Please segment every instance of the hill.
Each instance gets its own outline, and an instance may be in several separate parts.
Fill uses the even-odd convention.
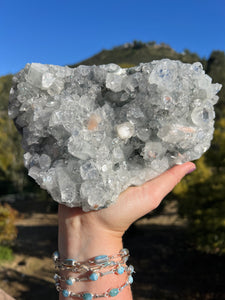
[[[154,60],[158,60],[163,58],[167,58],[175,60],[179,60],[190,63],[200,61],[205,65],[206,60],[199,57],[196,53],[192,53],[188,50],[186,50],[182,53],[178,53],[174,50],[168,45],[163,43],[157,44],[154,42],[144,43],[140,41],[135,41],[131,43],[127,43],[109,50],[103,50],[97,54],[87,59],[76,64],[71,65],[71,67],[75,67],[81,64],[88,65],[98,65],[102,64],[115,63],[125,67],[137,65],[142,62],[148,62]]]

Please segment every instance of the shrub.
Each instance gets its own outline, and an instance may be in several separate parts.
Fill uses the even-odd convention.
[[[1,246],[0,244],[0,261],[9,261],[13,259],[13,253],[11,248],[7,246]]]
[[[0,205],[0,244],[3,245],[7,245],[11,244],[13,240],[17,237],[17,229],[15,225],[14,224],[15,219],[17,215],[17,211],[11,208],[8,204],[3,204],[5,205]]]

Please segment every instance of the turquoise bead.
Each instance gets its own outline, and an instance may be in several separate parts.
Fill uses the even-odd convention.
[[[113,297],[118,295],[119,293],[119,289],[117,288],[113,288],[115,289],[111,289],[109,293],[110,296]]]
[[[133,265],[130,265],[128,269],[130,273],[134,273],[134,269]]]
[[[100,256],[96,256],[94,259],[95,263],[98,264],[104,263],[108,261],[108,256],[106,255],[98,255]]]
[[[69,285],[73,285],[73,281],[72,278],[68,278],[66,281],[66,284]]]
[[[59,259],[59,252],[57,251],[55,251],[52,256],[53,256],[53,260],[55,261],[55,260]]]
[[[119,275],[123,274],[125,269],[123,268],[125,267],[119,266],[116,271],[117,274]]]
[[[76,260],[74,259],[65,259],[63,264],[69,266],[74,266],[76,262]]]
[[[54,277],[53,277],[55,281],[58,281],[60,277],[59,276],[58,274],[54,274]]]
[[[124,248],[119,252],[123,255],[129,255],[129,250],[125,248]]]
[[[68,290],[62,290],[62,293],[64,297],[68,297],[70,293],[69,292]]]
[[[89,278],[91,281],[95,281],[98,280],[99,275],[97,273],[93,272],[89,277]]]
[[[131,275],[128,277],[128,281],[130,285],[131,284],[133,283],[133,277]]]
[[[92,294],[88,293],[84,293],[83,296],[83,300],[92,300],[93,298]]]

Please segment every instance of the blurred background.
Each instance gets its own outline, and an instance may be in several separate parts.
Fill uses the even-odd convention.
[[[42,190],[28,177],[23,165],[23,151],[21,147],[21,139],[7,113],[8,97],[13,74],[24,68],[26,63],[36,62],[69,66],[116,63],[123,67],[129,67],[156,59],[169,58],[189,63],[200,61],[206,71],[214,81],[224,85],[219,94],[220,99],[216,107],[215,132],[211,147],[202,158],[197,161],[197,170],[185,178],[164,201],[158,209],[135,223],[125,236],[125,246],[131,250],[131,262],[137,270],[133,287],[134,300],[169,300],[184,299],[221,300],[225,298],[225,131],[225,0],[219,0],[156,0],[116,0],[112,1],[70,0],[46,0],[32,1],[0,0],[0,201],[0,287],[18,300],[57,299],[52,277],[54,273],[50,255],[57,247],[57,205],[50,198],[46,192]]]

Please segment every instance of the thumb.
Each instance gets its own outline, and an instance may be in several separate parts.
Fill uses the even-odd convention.
[[[166,171],[157,177],[143,184],[142,186],[138,187],[140,189],[137,191],[136,198],[138,200],[136,203],[136,215],[137,219],[143,216],[154,209],[158,207],[162,200],[181,180],[185,175],[190,173],[196,169],[195,163],[188,162],[181,165],[177,165]]]

